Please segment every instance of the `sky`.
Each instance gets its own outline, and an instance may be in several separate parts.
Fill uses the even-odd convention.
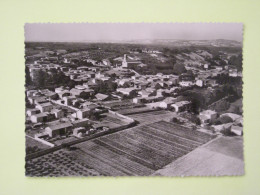
[[[166,39],[189,40],[202,40],[223,39],[234,40],[242,42],[243,32],[243,27],[242,23],[60,23],[52,23],[40,24],[34,23],[32,24],[25,24],[25,41],[54,42],[81,42],[88,41],[92,42],[105,41],[128,41],[142,39],[147,39],[151,40],[158,39]]]

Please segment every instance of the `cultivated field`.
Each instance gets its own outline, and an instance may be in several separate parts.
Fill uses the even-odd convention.
[[[58,176],[100,176],[101,174],[96,171],[88,166],[88,165],[81,162],[77,162],[75,157],[74,157],[64,150],[60,150],[60,151],[55,152],[38,158],[27,161],[25,166],[26,170],[26,176],[51,176],[49,177]]]
[[[164,110],[160,110],[156,111],[149,112],[143,113],[133,114],[127,115],[130,117],[143,124],[150,123],[162,120],[166,120],[170,119],[174,117],[176,117],[177,114],[176,113]]]
[[[62,150],[31,160],[26,163],[26,175],[31,176],[38,176],[42,175],[47,176],[77,176],[81,175],[88,176],[96,175],[115,176],[145,176],[150,175],[200,146],[214,138],[214,136],[197,131],[194,131],[176,124],[162,121],[161,121],[139,126],[121,131],[78,144],[74,145],[72,150]]]
[[[160,121],[152,124],[137,127],[122,131],[75,145],[78,149],[71,152],[77,160],[83,162],[103,175],[117,176],[134,175],[151,175],[152,173],[191,151],[214,138],[215,137],[204,133],[193,131],[181,126],[169,123],[164,121]]]

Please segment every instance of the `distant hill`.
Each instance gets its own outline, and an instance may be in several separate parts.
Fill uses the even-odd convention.
[[[215,40],[182,40],[164,39],[149,40],[143,39],[145,40],[138,40],[126,41],[126,43],[139,44],[153,44],[157,45],[174,46],[178,47],[197,46],[204,46],[223,47],[242,47],[242,43],[234,40],[217,39]]]

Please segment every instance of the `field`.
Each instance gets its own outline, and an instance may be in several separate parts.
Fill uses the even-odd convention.
[[[157,111],[143,113],[133,114],[128,115],[128,116],[137,121],[143,124],[150,123],[162,120],[166,120],[170,119],[174,117],[176,117],[176,113],[164,110],[161,110]]]
[[[53,176],[84,175],[88,176],[93,175],[118,176],[143,176],[150,175],[200,146],[214,138],[214,136],[200,132],[191,130],[175,124],[163,121],[153,123],[139,126],[115,133],[78,144],[73,146],[73,150],[61,150],[27,162],[26,167],[26,174],[32,176],[39,176],[43,172],[45,176]]]
[[[131,108],[118,110],[117,112],[124,115],[129,115],[137,113],[145,112],[149,112],[152,111],[150,112],[154,111],[150,108],[148,107],[139,107],[135,108]]]
[[[103,125],[108,127],[111,128],[115,128],[120,126],[125,125],[129,123],[129,121],[122,117],[109,113],[107,113],[100,115],[102,116],[100,120],[100,121]]]
[[[84,163],[76,162],[74,157],[64,150],[60,150],[60,151],[45,155],[45,156],[27,161],[25,166],[26,170],[26,176],[51,176],[49,177],[56,176],[98,176],[102,175],[85,164]]]
[[[156,171],[153,175],[162,176],[201,176],[199,175],[208,176],[225,176],[229,175],[231,176],[240,175],[244,174],[243,149],[243,138],[235,136],[236,137],[221,137],[214,140],[208,144],[196,149],[184,157],[179,159],[160,170]]]
[[[50,147],[36,140],[35,140],[32,138],[28,136],[26,136],[26,148],[31,147],[36,147],[40,150],[41,150],[45,149],[50,148]]]
[[[91,167],[104,175],[114,176],[137,175],[151,175],[152,173],[193,150],[203,144],[214,138],[213,136],[203,133],[197,131],[193,131],[183,127],[163,121],[162,121],[151,124],[137,127],[126,130],[75,145],[78,149],[72,152],[77,161],[82,161]]]

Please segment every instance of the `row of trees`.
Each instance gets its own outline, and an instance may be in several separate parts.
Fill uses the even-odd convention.
[[[33,80],[32,81],[28,67],[26,67],[26,86],[33,86],[39,88],[55,88],[55,86],[61,86],[61,85],[70,87],[71,88],[72,88],[77,84],[62,72],[55,70],[51,70],[51,74],[48,73],[43,70],[39,70],[34,76]]]

